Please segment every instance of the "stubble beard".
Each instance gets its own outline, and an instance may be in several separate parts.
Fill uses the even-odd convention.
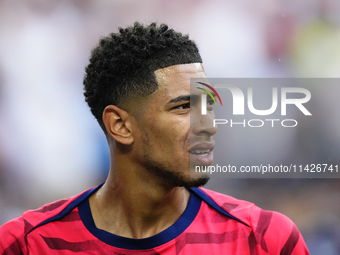
[[[148,136],[144,131],[142,137],[144,155],[144,164],[147,170],[155,175],[169,185],[175,187],[184,187],[188,189],[192,187],[198,187],[203,186],[207,183],[209,179],[208,177],[196,178],[191,178],[184,175],[183,173],[176,171],[178,169],[171,169],[174,167],[167,164],[162,163],[154,160],[150,157],[151,152],[150,149],[150,144]],[[188,171],[190,171],[189,167],[188,165]]]

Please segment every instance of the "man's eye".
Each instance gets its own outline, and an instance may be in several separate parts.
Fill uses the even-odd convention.
[[[185,103],[187,104],[183,104],[175,107],[172,109],[181,109],[179,110],[189,109],[190,107],[190,103]]]
[[[210,106],[213,106],[214,105],[214,101],[212,100],[208,100],[207,104]]]

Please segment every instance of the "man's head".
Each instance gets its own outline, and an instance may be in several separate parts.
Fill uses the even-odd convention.
[[[212,161],[212,149],[214,145],[212,138],[216,131],[212,124],[213,113],[209,103],[208,115],[198,117],[195,125],[190,125],[190,114],[200,113],[200,96],[201,90],[197,90],[196,97],[192,95],[190,89],[190,78],[206,78],[196,44],[180,33],[176,32],[164,25],[157,27],[154,23],[146,27],[136,23],[131,27],[102,39],[98,47],[93,50],[84,81],[86,99],[91,109],[110,141],[114,141],[111,152],[116,150],[123,157],[124,167],[130,170],[137,167],[139,177],[143,179],[143,171],[150,173],[166,184],[173,186],[196,186],[203,185],[207,180],[202,174],[194,178],[190,178],[190,161],[203,165],[210,165]]]
[[[96,118],[105,133],[106,130],[102,120],[102,115],[103,111],[107,105],[115,105],[121,108],[130,98],[147,96],[154,92],[158,87],[155,77],[154,71],[167,67],[180,64],[197,63],[203,63],[196,44],[185,35],[168,28],[165,24],[158,26],[154,22],[148,26],[144,26],[136,22],[133,26],[124,29],[120,28],[118,33],[112,33],[108,36],[101,39],[99,44],[92,52],[89,65],[86,68],[86,75],[84,79],[85,95],[86,101],[90,107],[93,114]]]

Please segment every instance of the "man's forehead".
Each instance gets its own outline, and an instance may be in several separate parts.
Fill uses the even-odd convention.
[[[165,68],[157,69],[155,72],[156,76],[163,75],[168,75],[172,73],[199,73],[203,72],[204,74],[204,69],[202,63],[190,63],[188,64],[182,64],[170,66]]]
[[[206,77],[203,66],[201,63],[192,63],[188,64],[183,64],[170,66],[165,68],[159,69],[155,71],[156,80],[158,84],[159,88],[165,85],[174,85],[176,84],[180,86],[182,86],[177,83],[181,83],[182,85],[186,84],[190,85],[190,78],[202,78]]]
[[[190,98],[190,78],[206,78],[206,73],[205,75],[204,69],[201,63],[192,63],[188,64],[175,65],[161,69],[155,70],[156,80],[158,84],[158,88],[153,94],[150,98],[159,101],[161,105],[165,105],[169,102],[173,102],[175,100],[179,98]]]

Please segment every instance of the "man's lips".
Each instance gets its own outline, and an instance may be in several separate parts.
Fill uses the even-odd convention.
[[[190,154],[194,154],[200,156],[207,156],[209,152],[211,152],[213,149],[204,150],[200,149],[196,149],[198,150],[194,150],[190,151]]]
[[[199,155],[202,154],[206,154],[213,150],[215,145],[215,142],[213,141],[209,142],[206,142],[196,143],[192,145],[190,149],[190,153],[193,154]]]
[[[208,142],[198,143],[195,144],[191,147],[190,152],[191,164],[196,165],[211,165],[213,161],[213,156],[212,152],[214,148],[215,144],[213,141],[212,142]]]

